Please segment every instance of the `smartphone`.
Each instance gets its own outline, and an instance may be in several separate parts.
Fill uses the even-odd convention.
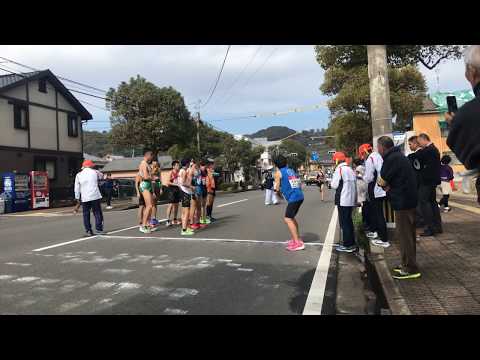
[[[457,104],[456,97],[454,96],[447,96],[446,98],[447,102],[448,110],[449,113],[453,113],[457,112],[458,109]]]

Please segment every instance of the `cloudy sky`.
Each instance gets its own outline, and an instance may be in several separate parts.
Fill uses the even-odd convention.
[[[326,98],[320,93],[319,88],[323,80],[323,71],[316,61],[313,46],[232,45],[217,88],[209,103],[201,109],[202,118],[218,128],[237,134],[247,134],[272,125],[283,125],[298,130],[327,127],[329,111],[325,109],[250,119],[237,119],[241,116],[286,111],[293,108],[309,107],[325,102]],[[227,46],[81,46],[10,46],[0,45],[0,56],[40,69],[48,68],[58,75],[106,90],[138,74],[159,86],[172,86],[182,93],[190,110],[194,112],[194,103],[199,100],[206,101],[214,84],[227,50]],[[430,71],[421,67],[430,91],[468,89],[469,85],[463,77],[463,63],[459,61],[450,61],[441,64],[438,71]],[[95,118],[85,128],[91,130],[107,130],[109,126],[109,113],[99,108],[105,107],[104,100],[74,93]],[[15,71],[29,71],[11,63],[3,63],[0,58],[0,66]],[[102,96],[100,92],[84,89],[66,82],[67,87]]]

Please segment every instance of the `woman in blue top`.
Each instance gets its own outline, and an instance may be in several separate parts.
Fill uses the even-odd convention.
[[[299,227],[295,218],[303,202],[304,198],[303,192],[301,189],[301,180],[294,170],[288,167],[286,158],[280,154],[274,161],[274,163],[278,170],[275,173],[275,184],[274,189],[276,193],[280,192],[288,203],[285,214],[284,220],[287,225],[292,237],[288,244],[286,249],[290,251],[304,250],[305,246],[299,235]]]

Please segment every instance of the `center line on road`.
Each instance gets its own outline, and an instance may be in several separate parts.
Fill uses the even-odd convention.
[[[234,239],[212,238],[201,238],[171,237],[167,237],[145,236],[117,236],[101,235],[101,237],[105,238],[109,238],[116,239],[114,238],[123,239],[146,239],[169,240],[173,240],[196,241],[202,241],[225,242],[250,243],[276,244],[286,244],[286,241],[280,241],[258,240]],[[325,243],[315,242],[304,243],[307,246],[323,246]]]
[[[222,204],[217,206],[217,208],[219,208],[230,205],[242,202],[249,200],[250,199],[245,198],[247,199],[244,199],[228,203]]]
[[[310,288],[302,315],[321,315],[323,304],[328,273],[329,270],[333,244],[335,235],[338,213],[336,208],[334,208],[331,219],[325,239],[325,245],[322,249],[321,253]]]

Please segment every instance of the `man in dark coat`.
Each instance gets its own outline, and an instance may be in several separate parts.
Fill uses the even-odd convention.
[[[401,255],[401,265],[392,269],[395,273],[393,277],[400,280],[407,279],[415,279],[421,277],[416,261],[416,238],[415,215],[418,198],[417,195],[417,185],[416,176],[409,160],[403,154],[399,148],[394,146],[393,140],[387,136],[382,136],[377,140],[378,151],[383,157],[383,163],[380,175],[377,181],[378,185],[385,189],[388,198],[394,211],[395,221],[395,232],[394,239],[399,243]]]

